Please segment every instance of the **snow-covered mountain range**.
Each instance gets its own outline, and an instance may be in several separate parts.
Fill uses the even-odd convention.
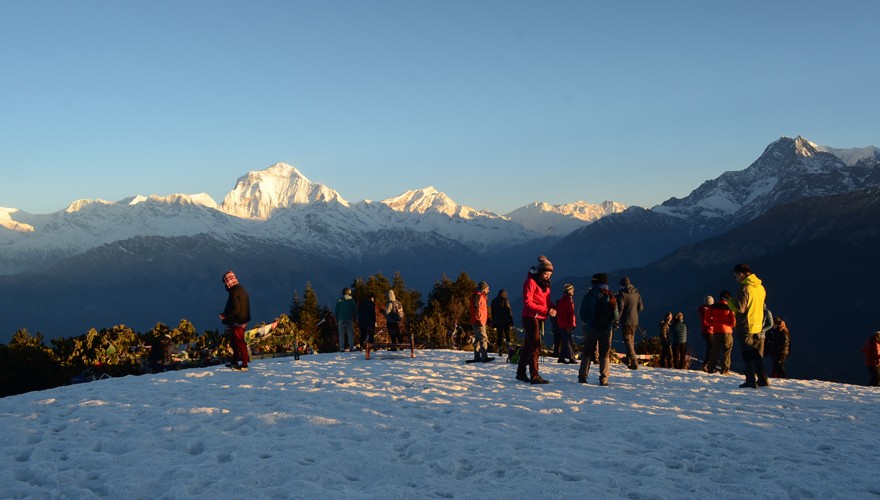
[[[80,200],[72,202],[65,210],[46,215],[29,214],[15,209],[0,208],[0,273],[9,274],[41,268],[59,259],[81,253],[101,245],[138,236],[159,236],[168,237],[207,234],[222,240],[237,236],[286,245],[303,251],[359,259],[365,249],[362,242],[385,230],[403,231],[418,239],[435,240],[439,237],[460,243],[480,254],[498,243],[520,244],[547,236],[561,236],[604,215],[626,209],[622,204],[610,202],[594,205],[581,201],[567,205],[532,204],[521,208],[506,216],[457,204],[445,194],[432,187],[407,191],[399,196],[378,202],[366,200],[352,204],[331,188],[312,182],[293,166],[279,162],[263,170],[250,172],[239,179],[220,205],[207,195],[136,196],[115,202],[100,200]]]

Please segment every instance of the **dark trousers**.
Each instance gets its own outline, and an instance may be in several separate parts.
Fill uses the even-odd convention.
[[[249,363],[249,354],[247,345],[244,336],[246,325],[234,325],[225,327],[230,339],[230,345],[233,351],[232,362],[234,364],[241,362],[241,367],[247,367]]]
[[[713,370],[715,368],[709,368],[709,360],[711,352],[712,346],[712,340],[713,334],[706,332],[701,332],[701,335],[705,343],[706,347],[705,354],[702,360],[702,365],[703,371]]]
[[[715,333],[710,335],[711,347],[706,370],[710,373],[714,373],[720,362],[720,372],[725,375],[730,369],[730,358],[733,342],[733,337],[731,333]]]
[[[781,356],[771,356],[772,366],[771,372],[771,376],[775,378],[787,378],[786,370],[784,365],[788,355],[783,355]]]
[[[600,375],[599,378],[600,383],[606,383],[610,372],[610,351],[612,336],[612,329],[597,331],[589,331],[585,332],[586,338],[578,373],[579,378],[587,379],[589,370],[594,354],[598,349]]]
[[[634,339],[637,326],[636,324],[625,324],[621,326],[622,333],[627,355],[628,365],[630,367],[638,367],[638,359],[635,352],[635,343]]]
[[[667,341],[661,340],[661,351],[659,365],[663,368],[673,368],[673,357],[671,344]]]
[[[687,354],[687,342],[683,342],[681,343],[676,343],[672,344],[673,367],[677,369],[688,369]]]
[[[868,386],[880,386],[880,366],[866,366],[869,376]]]
[[[368,342],[372,343],[376,341],[374,340],[375,334],[375,325],[361,326],[359,324],[360,333],[361,337],[360,341],[361,345],[363,345]]]
[[[572,339],[572,332],[570,329],[560,328],[560,346],[558,354],[558,360],[569,360],[573,361],[575,358],[575,352]]]
[[[517,377],[525,377],[526,373],[526,368],[528,368],[531,380],[539,376],[538,364],[541,346],[542,346],[541,334],[538,320],[535,318],[529,318],[523,317],[524,341],[521,351],[517,372]]]
[[[393,322],[388,322],[387,327],[391,343],[403,343],[403,337],[401,331],[400,324]]]
[[[746,382],[751,383],[758,381],[766,382],[767,378],[764,367],[763,357],[764,343],[764,337],[758,334],[745,334],[740,336],[743,342],[742,349],[742,356],[745,368],[744,373],[746,378]]]
[[[509,347],[511,339],[511,328],[508,324],[504,326],[496,326],[497,340],[497,345],[499,354],[502,354],[503,350],[505,346]]]

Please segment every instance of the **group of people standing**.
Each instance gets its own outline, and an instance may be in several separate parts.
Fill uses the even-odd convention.
[[[371,294],[365,294],[356,301],[352,296],[352,289],[345,287],[335,305],[334,314],[337,324],[339,352],[355,350],[354,333],[355,322],[360,333],[359,344],[363,345],[375,342],[375,337],[377,318],[375,299]],[[379,311],[385,318],[390,340],[394,344],[403,343],[402,325],[405,318],[404,308],[397,299],[394,290],[388,290],[385,305]]]
[[[714,373],[720,363],[720,374],[729,373],[734,333],[741,339],[745,378],[741,388],[756,388],[770,385],[764,366],[765,341],[773,360],[772,376],[785,377],[784,363],[789,351],[789,335],[784,321],[778,318],[774,323],[765,303],[766,293],[761,281],[746,264],[737,264],[732,271],[740,287],[736,299],[727,290],[720,293],[717,301],[708,296],[700,308],[701,330],[707,345],[703,371]],[[581,303],[578,314],[583,325],[585,340],[577,376],[579,383],[588,383],[589,368],[596,362],[599,366],[599,385],[607,386],[610,372],[610,355],[613,330],[620,325],[626,350],[626,364],[631,369],[638,369],[638,358],[635,352],[634,337],[638,328],[639,314],[644,308],[641,295],[627,276],[620,281],[620,290],[615,294],[609,289],[607,273],[595,273],[591,279],[591,286]],[[538,359],[542,345],[542,323],[550,318],[558,335],[558,342],[554,347],[560,363],[575,363],[574,348],[571,336],[577,322],[574,312],[574,286],[564,284],[562,297],[554,303],[550,296],[550,281],[554,265],[544,256],[540,256],[537,264],[530,269],[523,285],[523,309],[522,316],[524,339],[516,373],[517,380],[534,384],[550,383],[540,375]],[[673,315],[670,311],[659,325],[662,348],[661,367],[687,368],[687,329],[682,312]],[[484,349],[475,343],[475,358]],[[772,330],[764,325],[767,318],[771,321]]]

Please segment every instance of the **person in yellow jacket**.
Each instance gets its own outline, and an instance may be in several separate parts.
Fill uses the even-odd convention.
[[[736,329],[737,335],[742,341],[742,355],[746,380],[740,387],[745,388],[752,388],[769,385],[763,362],[764,334],[762,330],[766,292],[761,280],[754,274],[747,264],[737,264],[733,270],[734,276],[741,286],[737,298],[729,304],[736,317]]]

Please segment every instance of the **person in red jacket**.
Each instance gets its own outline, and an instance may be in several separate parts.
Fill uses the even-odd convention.
[[[705,372],[709,372],[708,365],[711,349],[711,338],[713,332],[712,323],[709,312],[709,308],[714,304],[714,299],[711,295],[704,297],[703,304],[698,309],[698,316],[701,322],[701,335],[704,341],[706,347],[705,354],[703,357],[701,369]]]
[[[489,286],[487,282],[481,281],[472,295],[471,302],[471,321],[475,337],[473,346],[474,350],[474,362],[488,362],[494,360],[494,357],[488,356],[488,339],[486,327],[488,319],[488,305],[487,296],[489,292]]]
[[[720,372],[723,376],[729,372],[731,364],[731,355],[733,344],[733,334],[736,323],[734,312],[728,307],[731,296],[730,292],[725,290],[720,293],[718,301],[708,307],[708,315],[712,333],[710,337],[711,347],[706,367],[708,373],[714,373],[720,361]]]
[[[534,384],[545,384],[550,383],[539,375],[538,360],[543,343],[541,326],[546,319],[556,315],[556,309],[550,297],[550,278],[553,272],[552,263],[544,256],[540,256],[538,265],[531,268],[523,285],[523,307],[522,318],[524,333],[524,339],[516,375],[517,380]],[[525,374],[528,366],[530,377]]]
[[[557,362],[571,364],[577,363],[575,357],[572,336],[576,323],[573,298],[574,292],[574,285],[566,283],[563,287],[563,296],[556,303],[557,314],[556,320],[560,333],[560,347]]]
[[[880,386],[880,331],[878,331],[869,336],[862,349],[866,359],[866,367],[869,374],[868,386]]]

